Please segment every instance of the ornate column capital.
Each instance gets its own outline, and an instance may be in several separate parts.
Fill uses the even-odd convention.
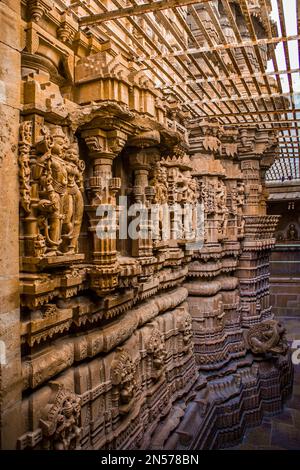
[[[136,147],[142,149],[150,147],[154,147],[160,143],[160,133],[156,130],[149,130],[141,132],[140,133],[130,137],[128,141],[128,145],[134,147]]]
[[[219,155],[221,152],[221,139],[224,133],[224,129],[217,120],[203,120],[203,121],[195,123],[190,126],[190,144],[191,150],[195,153],[200,153],[212,155]]]
[[[47,12],[51,11],[53,7],[53,3],[49,0],[28,0],[27,3],[30,17],[30,21],[31,20],[37,23]]]
[[[111,151],[108,144],[107,133],[101,129],[91,129],[89,130],[85,130],[81,132],[81,136],[84,140],[89,150],[89,157],[93,159],[94,158],[98,158],[100,154],[108,155],[108,159],[111,153],[111,159],[115,158],[114,152]]]

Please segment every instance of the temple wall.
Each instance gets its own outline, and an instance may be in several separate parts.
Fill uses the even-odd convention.
[[[71,14],[49,0],[23,0],[21,14],[17,2],[1,2],[5,28],[1,29],[3,71],[0,77],[2,135],[0,141],[1,189],[1,279],[0,326],[8,364],[1,364],[1,447],[5,449],[49,449],[219,448],[240,440],[245,425],[259,423],[264,414],[279,412],[291,388],[292,370],[282,327],[274,321],[269,298],[269,255],[275,243],[274,232],[279,217],[266,214],[265,171],[272,163],[278,143],[275,131],[267,127],[251,126],[239,128],[191,113],[191,109],[179,102],[175,92],[165,93],[157,87],[157,70],[145,68],[135,57],[155,51],[159,40],[168,48],[169,27],[176,32],[178,17],[168,26],[158,13],[138,20],[124,19],[93,34],[78,24],[79,5]],[[159,28],[146,42],[140,30],[157,21]],[[146,212],[138,224],[130,211],[135,204]],[[206,30],[216,33],[205,12],[199,7]],[[141,236],[133,238],[127,230],[139,224]],[[187,34],[178,39],[187,47]],[[168,74],[176,69],[170,60]],[[201,58],[192,65],[204,66]],[[251,58],[253,67],[258,67],[255,58]],[[205,40],[197,30],[198,40]]]

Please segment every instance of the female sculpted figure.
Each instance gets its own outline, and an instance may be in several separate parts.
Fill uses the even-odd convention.
[[[76,247],[83,215],[83,201],[81,193],[82,185],[82,174],[85,164],[78,159],[78,150],[74,143],[71,146],[60,126],[54,126],[50,132],[46,127],[43,131],[44,139],[37,144],[37,152],[42,154],[37,160],[35,171],[35,178],[39,180],[39,194],[40,200],[38,208],[42,216],[40,221],[45,233],[47,248],[47,256],[66,254],[74,254]]]
[[[53,211],[50,215],[49,220],[49,237],[54,246],[56,246],[57,254],[62,254],[58,249],[62,242],[61,233],[62,235],[62,226],[65,214],[64,213],[64,203],[67,191],[68,176],[66,166],[64,160],[64,154],[67,148],[68,143],[65,135],[60,127],[56,126],[51,131],[53,139],[53,143],[49,168],[47,190],[50,197],[49,198],[53,204]]]
[[[224,237],[226,234],[228,214],[228,209],[226,205],[226,188],[225,184],[221,181],[218,181],[218,185],[216,189],[216,204],[217,212],[220,218],[219,223],[219,233],[221,233]]]
[[[241,238],[242,237],[244,236],[244,232],[245,220],[243,216],[243,210],[245,203],[245,187],[244,183],[240,182],[239,181],[237,188],[237,218],[238,234]]]
[[[83,161],[78,159],[78,144],[72,143],[65,153],[65,158],[67,174],[67,193],[64,199],[64,219],[63,224],[62,237],[66,243],[67,247],[67,253],[70,254],[75,253],[81,225],[84,205],[82,193],[83,189],[83,183],[82,172],[84,171],[85,165]]]

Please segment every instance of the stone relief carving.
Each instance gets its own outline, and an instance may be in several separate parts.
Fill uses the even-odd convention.
[[[218,233],[224,237],[226,236],[227,223],[228,219],[228,209],[226,203],[226,198],[227,194],[226,187],[223,181],[219,179],[218,184],[216,190],[216,210],[218,217]]]
[[[191,351],[193,349],[192,336],[193,338],[192,322],[192,318],[190,314],[186,314],[183,319],[180,320],[179,325],[178,327],[179,331],[183,333],[182,342],[183,340],[183,347],[185,352]]]
[[[80,441],[81,436],[80,417],[81,409],[80,398],[67,390],[62,385],[52,384],[53,392],[53,396],[50,403],[46,406],[41,419],[40,420],[40,424],[43,436],[42,447],[48,450],[77,450],[81,448]]]
[[[165,344],[162,334],[157,328],[153,327],[149,338],[147,342],[146,347],[147,352],[151,359],[151,373],[152,377],[157,381],[162,374],[164,369],[166,355]]]
[[[276,241],[279,242],[295,242],[299,240],[299,233],[297,225],[291,222],[288,226],[283,228],[282,231],[276,232],[275,237],[276,235]]]
[[[173,149],[173,152],[164,159],[163,164],[167,167],[169,194],[169,202],[183,204],[187,203],[192,204],[196,203],[198,199],[198,187],[197,180],[192,175],[192,170],[193,168],[190,159],[185,150],[178,146]]]
[[[243,210],[245,203],[245,187],[244,183],[240,182],[238,182],[237,187],[236,201],[237,209],[237,219],[238,235],[239,237],[243,237],[244,233],[245,221],[243,215]]]
[[[116,395],[117,405],[121,414],[127,414],[130,410],[133,405],[136,392],[137,388],[137,384],[135,376],[136,372],[136,365],[132,360],[129,353],[126,349],[118,348],[114,359],[111,366],[111,380],[112,384],[116,387]]]
[[[20,190],[21,204],[24,210],[27,214],[30,213],[30,207],[31,199],[30,194],[31,190],[30,181],[30,151],[32,143],[32,125],[31,121],[25,121],[20,124],[19,156],[19,166],[20,186]]]
[[[298,236],[298,232],[296,228],[295,224],[290,224],[288,228],[287,235],[287,240],[294,241],[299,239]]]
[[[215,211],[215,190],[213,185],[207,181],[201,183],[201,196],[204,204],[205,212],[208,215],[213,214]]]
[[[245,332],[245,339],[247,347],[255,354],[265,354],[269,353],[277,355],[280,354],[284,355],[287,351],[288,347],[285,335],[286,331],[284,327],[276,320],[268,320],[254,326]]]
[[[203,122],[202,126],[204,138],[203,139],[203,146],[206,151],[210,151],[215,153],[217,154],[221,152],[221,142],[220,138],[222,137],[224,131],[223,130],[220,126],[218,122],[212,122],[214,121],[210,122]]]
[[[70,142],[60,126],[49,127],[45,126],[41,128],[41,137],[33,148],[31,144],[31,137],[32,127],[31,122],[25,121],[20,128],[19,156],[21,204],[25,212],[24,223],[27,242],[25,246],[25,255],[30,255],[38,258],[62,255],[72,255],[76,253],[83,214],[83,173],[85,166],[83,161],[79,159],[78,146],[76,142]],[[30,152],[34,155],[30,159]]]
[[[43,446],[48,449],[71,449],[80,447],[80,412],[83,425],[91,430],[84,437],[85,446],[115,448],[132,447],[145,438],[150,420],[152,426],[191,388],[200,368],[219,371],[234,357],[237,361],[246,355],[242,329],[256,322],[257,329],[249,330],[249,349],[258,354],[268,351],[274,354],[281,350],[281,329],[272,325],[261,327],[261,320],[270,317],[271,311],[268,302],[268,251],[272,245],[270,238],[275,222],[259,211],[266,196],[262,190],[259,160],[269,138],[261,129],[224,128],[216,121],[194,122],[193,133],[188,137],[190,123],[183,120],[188,113],[179,101],[160,100],[158,90],[152,95],[147,77],[136,62],[129,65],[112,40],[107,44],[98,44],[93,36],[86,37],[83,29],[77,39],[78,22],[68,13],[58,14],[55,9],[55,20],[51,27],[53,44],[46,46],[35,31],[27,42],[37,66],[41,60],[32,41],[41,42],[46,52],[63,57],[71,70],[74,51],[75,61],[76,101],[72,102],[73,84],[61,93],[51,80],[60,75],[59,71],[41,76],[37,72],[25,79],[26,115],[34,118],[21,124],[19,146],[20,192],[23,230],[21,236],[24,258],[31,258],[23,266],[21,299],[27,321],[22,323],[22,341],[29,349],[38,344],[40,356],[23,359],[23,388],[33,402],[52,377],[66,372],[74,374],[74,390],[82,392],[81,399],[69,391],[54,392],[41,420],[41,428],[22,437],[24,447],[34,447],[42,428]],[[99,240],[96,235],[98,204],[112,204],[119,212],[117,193],[127,191],[135,202],[184,205],[203,202],[205,211],[205,243],[202,249],[191,254],[181,243],[142,241],[134,251],[118,254],[116,240]],[[82,236],[88,260],[77,269],[64,264],[77,259],[78,239],[83,217],[83,184],[84,164],[79,158],[78,146],[73,136],[75,130],[86,143],[88,167],[85,182],[87,196],[85,209],[91,224]],[[49,21],[48,0],[29,0],[30,19]],[[50,257],[54,265],[51,270],[32,274],[30,263],[42,258],[46,264]],[[135,352],[131,348],[143,325],[148,328],[143,351]],[[217,39],[217,34],[207,16],[204,25]],[[34,419],[38,405],[29,410],[28,415]],[[245,221],[245,214],[250,203],[252,216]],[[151,329],[148,322],[164,315]],[[143,390],[139,389],[140,371],[143,376]],[[235,37],[227,23],[227,37]],[[199,389],[206,388],[200,373]],[[161,231],[163,214],[159,212],[159,226]],[[188,297],[189,306],[179,306]],[[84,57],[76,55],[79,46]],[[130,112],[125,100],[130,97]],[[228,238],[229,226],[235,226]]]
[[[152,185],[155,189],[154,203],[156,203],[162,205],[167,203],[168,201],[168,190],[167,173],[167,169],[160,163],[162,162],[156,162],[153,173],[153,177],[150,181],[150,185]]]

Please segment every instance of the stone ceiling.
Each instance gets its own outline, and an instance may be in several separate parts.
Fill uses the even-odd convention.
[[[132,61],[142,65],[155,76],[157,89],[175,96],[189,113],[191,121],[201,119],[217,119],[222,126],[246,127],[255,125],[262,128],[278,128],[280,140],[278,159],[267,173],[267,181],[299,179],[299,125],[300,107],[298,103],[300,92],[299,63],[300,52],[300,0],[203,0],[196,2],[192,0],[162,0],[156,1],[142,0],[111,0],[107,1],[91,0],[56,0],[63,7],[79,21],[80,27],[101,39],[104,34],[118,40],[115,28],[126,29],[131,43],[124,44],[119,37],[119,43],[132,57]],[[167,36],[161,33],[161,24],[167,32]],[[264,56],[267,45],[267,57]],[[200,10],[206,14],[199,15]],[[265,60],[268,65],[265,71]]]

